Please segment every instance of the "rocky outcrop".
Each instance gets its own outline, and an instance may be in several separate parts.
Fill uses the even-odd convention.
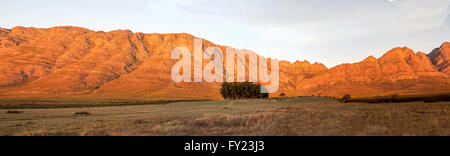
[[[437,68],[440,71],[450,75],[450,69],[449,65],[450,57],[450,42],[446,42],[439,48],[433,50],[428,56],[432,62]]]

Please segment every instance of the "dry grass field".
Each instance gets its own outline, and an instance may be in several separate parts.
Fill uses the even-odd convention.
[[[96,136],[126,136],[130,135],[137,136],[175,136],[234,135],[261,135],[280,136],[315,135],[364,136],[393,135],[446,136],[450,135],[450,102],[426,103],[422,102],[370,104],[366,103],[340,103],[334,99],[314,97],[306,97],[281,100],[253,100],[231,101],[202,101],[167,103],[145,105],[141,103],[134,106],[120,106],[98,107],[103,103],[111,103],[111,101],[103,100],[97,100],[96,107],[81,107],[84,100],[78,100],[80,108],[60,108],[48,107],[29,109],[0,109],[0,135],[39,136],[69,135]],[[14,100],[4,101],[0,102],[0,108],[8,104],[9,108],[14,108]],[[47,100],[45,107],[53,103],[65,102],[61,100]]]

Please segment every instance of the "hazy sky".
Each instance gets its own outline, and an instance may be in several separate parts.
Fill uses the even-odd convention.
[[[135,32],[155,33],[174,33],[185,32],[211,41],[217,44],[231,46],[236,48],[253,50],[262,55],[291,61],[300,60],[318,61],[330,67],[346,62],[358,62],[370,55],[378,57],[394,47],[407,46],[417,51],[429,52],[445,41],[450,41],[450,0],[120,0],[2,0],[0,7],[0,27],[9,28],[16,26],[48,27],[69,25],[85,27],[90,29],[108,31],[118,29],[129,29]]]

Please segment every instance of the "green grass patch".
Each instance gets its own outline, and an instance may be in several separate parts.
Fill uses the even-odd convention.
[[[348,102],[353,102],[374,103],[399,103],[412,102],[423,101],[427,103],[437,102],[446,101],[450,101],[450,93],[447,93],[443,94],[431,94],[411,95],[401,95],[381,96],[365,98],[353,98],[349,99],[347,98],[340,101],[347,103]]]
[[[168,100],[146,101],[119,100],[76,100],[66,99],[66,101],[62,100],[45,100],[40,99],[36,100],[16,100],[18,101],[10,100],[0,100],[0,109],[43,109],[66,108],[78,108],[101,107],[125,106],[153,105],[164,105],[172,103],[183,102],[190,102],[211,101],[209,100]]]

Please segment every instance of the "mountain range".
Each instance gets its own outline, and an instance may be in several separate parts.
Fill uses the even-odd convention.
[[[170,34],[154,34],[134,33],[128,30],[120,30],[107,32],[90,30],[85,28],[65,26],[48,28],[16,27],[9,29],[0,28],[0,97],[6,98],[19,97],[93,97],[116,98],[145,98],[173,100],[178,99],[221,99],[220,92],[220,83],[174,83],[171,78],[171,68],[178,60],[169,59],[172,51],[176,47],[186,47],[193,53],[195,36],[186,33]],[[283,92],[288,96],[306,96],[317,95],[339,97],[348,94],[355,96],[370,96],[398,94],[421,94],[450,92],[450,70],[449,66],[450,48],[450,42],[444,42],[441,46],[428,53],[414,51],[406,47],[394,48],[378,59],[371,56],[358,63],[339,65],[329,69],[324,64],[299,61],[292,63],[285,61],[280,61],[280,83],[279,92],[270,96],[276,96]],[[215,46],[225,52],[227,48],[203,39],[204,48]]]

